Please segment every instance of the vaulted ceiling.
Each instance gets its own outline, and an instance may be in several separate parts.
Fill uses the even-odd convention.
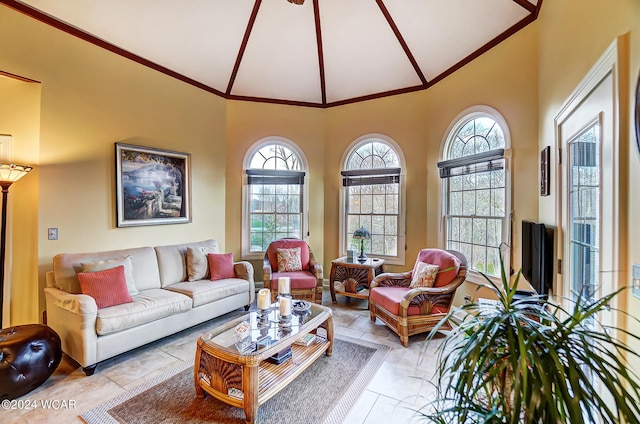
[[[4,4],[83,39],[225,98],[322,107],[328,107],[401,93],[426,89],[526,26],[537,18],[543,0],[188,0],[61,0],[0,0]]]

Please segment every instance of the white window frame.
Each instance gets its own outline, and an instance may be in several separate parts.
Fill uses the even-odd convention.
[[[301,167],[300,171],[305,172],[304,181],[302,188],[302,208],[301,232],[303,239],[308,241],[309,231],[309,183],[308,161],[302,150],[292,141],[286,138],[278,136],[268,136],[257,141],[246,152],[243,160],[242,183],[242,256],[243,260],[263,260],[265,252],[251,252],[250,233],[250,217],[249,206],[250,188],[248,182],[247,170],[250,169],[251,160],[258,151],[267,145],[278,144],[282,145],[296,154],[300,162]]]
[[[503,257],[505,269],[509,277],[511,266],[511,238],[512,230],[511,187],[512,176],[511,167],[511,141],[510,130],[504,117],[495,108],[485,105],[475,105],[464,110],[453,119],[446,131],[441,146],[440,156],[441,160],[446,160],[450,145],[457,134],[470,120],[484,117],[492,119],[500,126],[505,140],[504,153],[505,203],[505,215],[502,221],[502,245],[500,249]],[[448,178],[440,178],[440,245],[443,249],[447,248],[447,238],[448,182]],[[467,281],[482,284],[487,283],[486,279],[478,272],[469,267],[467,274]],[[491,277],[492,281],[499,282],[499,277]],[[470,265],[473,258],[467,258]]]
[[[400,167],[399,198],[398,222],[397,247],[397,256],[379,255],[374,255],[385,260],[387,264],[398,265],[405,265],[406,235],[406,164],[403,152],[398,143],[388,136],[380,133],[371,133],[362,136],[353,141],[344,152],[341,161],[341,171],[345,170],[348,159],[358,148],[374,139],[382,141],[387,144],[394,150],[398,157]],[[344,187],[342,183],[342,175],[338,175],[340,179],[339,183],[341,188],[340,203],[339,240],[340,252],[340,256],[346,256],[348,245],[352,244],[353,240],[347,238],[346,232],[347,224],[347,203],[348,187]]]

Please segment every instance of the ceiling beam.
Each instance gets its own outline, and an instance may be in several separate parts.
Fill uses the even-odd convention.
[[[402,47],[405,53],[412,65],[416,73],[421,81],[423,85],[427,85],[428,82],[417,62],[411,51],[405,41],[398,28],[385,5],[384,6],[383,0],[375,0],[381,10],[398,41]]]
[[[319,72],[322,104],[326,104],[326,85],[324,64],[323,49],[320,18],[318,0],[313,0],[314,14],[318,55],[319,68]]]
[[[230,95],[237,76],[238,71],[252,31],[262,0],[256,0],[246,28],[244,36],[241,44],[239,50],[229,81],[226,92],[226,95]]]
[[[537,6],[536,6],[527,0],[513,0],[514,2],[524,8],[530,13],[536,13],[537,9]]]
[[[18,80],[23,82],[32,83],[40,83],[40,81],[33,80],[26,77],[25,77],[7,72],[0,70],[0,76]]]

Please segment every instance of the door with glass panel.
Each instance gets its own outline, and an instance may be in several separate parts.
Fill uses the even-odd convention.
[[[561,166],[562,186],[561,190],[563,217],[563,281],[565,298],[575,300],[582,296],[582,301],[591,302],[612,292],[616,286],[618,270],[616,260],[619,249],[618,233],[617,190],[614,161],[616,136],[614,128],[614,85],[612,73],[607,73],[566,116],[558,127],[563,158]],[[598,318],[605,324],[612,324],[615,317],[609,311]]]
[[[621,273],[619,263],[623,246],[620,236],[620,198],[618,179],[619,173],[618,120],[616,70],[616,50],[610,48],[584,79],[556,118],[560,163],[558,176],[560,181],[559,202],[562,227],[561,235],[562,275],[562,294],[565,299],[590,303],[611,293],[618,287]],[[592,325],[598,325],[596,318],[606,327],[616,324],[615,313],[606,310],[592,320]],[[615,297],[611,303],[611,310],[616,311]]]

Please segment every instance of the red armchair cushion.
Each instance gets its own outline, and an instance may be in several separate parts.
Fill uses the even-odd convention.
[[[442,287],[447,285],[453,281],[457,276],[459,271],[460,263],[459,259],[454,255],[444,250],[438,249],[424,249],[419,252],[418,257],[414,266],[414,271],[420,262],[422,262],[437,265],[439,266],[439,271],[436,277],[433,287]]]
[[[377,305],[382,307],[394,315],[399,315],[400,308],[400,304],[405,294],[411,289],[404,287],[374,287],[370,293],[370,302],[372,301]],[[416,305],[409,305],[407,312],[407,316],[416,315],[420,315],[420,308]],[[439,306],[434,306],[431,312],[432,314],[443,313],[447,313],[449,309]]]
[[[308,244],[304,240],[290,239],[283,239],[274,241],[270,244],[267,250],[267,255],[273,272],[278,271],[278,266],[277,249],[280,248],[287,249],[300,247],[301,253],[302,270],[306,271],[309,270],[309,263],[310,257]]]
[[[316,287],[317,283],[317,278],[311,273],[307,271],[295,271],[291,272],[282,273],[276,272],[272,274],[271,287],[277,291],[278,284],[278,278],[281,277],[285,277],[285,276],[290,278],[290,289],[311,289]]]

